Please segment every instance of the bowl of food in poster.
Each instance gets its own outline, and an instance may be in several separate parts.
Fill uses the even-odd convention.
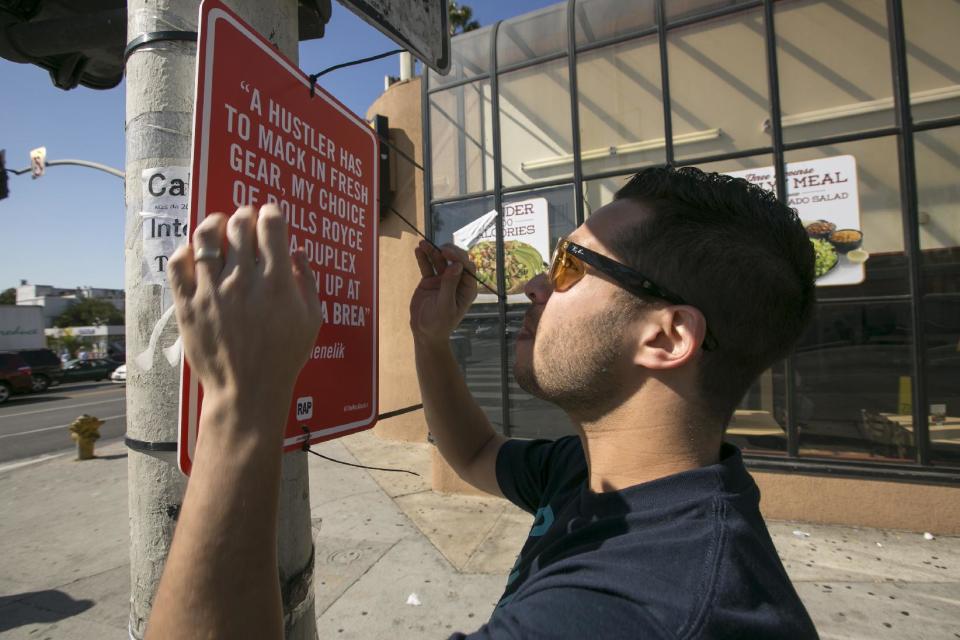
[[[544,259],[536,248],[521,241],[508,240],[504,242],[505,282],[507,295],[522,293],[525,283],[545,270]],[[468,257],[475,264],[478,278],[492,288],[496,290],[497,282],[496,243],[492,241],[480,241],[468,250]]]
[[[861,231],[857,229],[839,229],[834,231],[830,234],[828,239],[834,246],[839,253],[846,254],[861,247],[863,240],[863,235]]]
[[[861,248],[860,248],[849,251],[846,255],[847,259],[851,264],[863,264],[869,259],[870,255],[868,252]]]
[[[810,238],[815,254],[815,278],[818,279],[828,273],[836,267],[839,261],[839,256],[833,244],[827,240],[818,238]]]
[[[805,229],[810,238],[826,239],[836,230],[836,226],[834,223],[821,219],[816,221],[804,223]]]

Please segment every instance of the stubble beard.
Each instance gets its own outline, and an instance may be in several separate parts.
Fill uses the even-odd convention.
[[[624,322],[623,310],[617,304],[578,322],[576,326],[555,327],[547,332],[538,331],[529,347],[532,353],[522,361],[518,358],[514,368],[515,380],[523,390],[534,396],[552,403],[571,414],[587,415],[604,412],[608,403],[617,396],[623,382],[617,372],[618,362],[622,357]]]

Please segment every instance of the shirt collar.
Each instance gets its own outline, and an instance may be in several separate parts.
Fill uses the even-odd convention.
[[[672,506],[690,500],[701,500],[708,494],[739,493],[753,485],[753,481],[745,467],[740,450],[732,444],[722,443],[718,463],[689,470],[615,491],[596,493],[589,489],[589,478],[585,478],[580,497],[581,514],[595,513],[599,515],[618,510],[634,511]]]

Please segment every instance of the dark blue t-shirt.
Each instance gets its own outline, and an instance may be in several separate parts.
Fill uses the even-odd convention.
[[[617,491],[598,494],[589,490],[586,462],[579,437],[572,436],[553,441],[509,441],[502,446],[496,464],[498,482],[506,498],[535,516],[529,536],[507,580],[506,590],[488,623],[472,635],[455,634],[452,638],[534,639],[539,638],[747,638],[807,639],[818,637],[815,628],[784,570],[759,511],[759,490],[744,466],[738,448],[725,444],[718,463]]]

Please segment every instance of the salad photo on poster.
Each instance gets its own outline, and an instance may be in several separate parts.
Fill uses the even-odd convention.
[[[547,270],[550,253],[548,203],[544,197],[503,204],[504,216],[503,224],[504,242],[504,279],[508,304],[528,302],[522,291],[526,282]],[[493,210],[452,233],[455,245],[468,251],[469,258],[476,266],[476,274],[479,280],[492,289],[497,290],[498,275],[496,233],[497,212]],[[481,286],[476,303],[496,303],[497,297]]]

